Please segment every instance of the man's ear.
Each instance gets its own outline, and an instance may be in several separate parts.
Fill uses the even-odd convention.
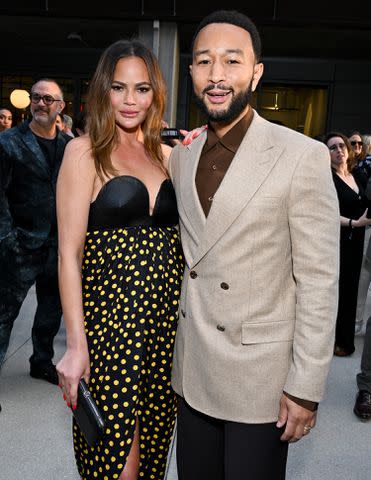
[[[65,102],[63,101],[61,101],[59,102],[60,106],[58,110],[58,113],[61,113],[65,107]]]
[[[189,65],[189,72],[192,78],[192,65]]]
[[[254,71],[252,81],[252,91],[255,91],[258,84],[262,76],[264,71],[264,67],[263,63],[256,63],[254,67]]]

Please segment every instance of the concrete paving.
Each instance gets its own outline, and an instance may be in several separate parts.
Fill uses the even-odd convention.
[[[35,291],[31,289],[16,321],[6,361],[0,379],[0,400],[3,410],[0,414],[0,480],[59,480],[64,479],[79,480],[75,465],[71,437],[71,416],[62,399],[59,389],[45,382],[30,377],[28,359],[31,353],[30,333],[35,306]],[[326,397],[320,406],[317,427],[306,438],[290,447],[289,452],[287,480],[371,480],[371,422],[361,422],[352,412],[356,391],[355,376],[359,369],[364,332],[356,338],[356,352],[349,358],[334,358],[331,365]],[[62,356],[65,346],[65,332],[63,324],[55,342],[56,362]],[[169,457],[167,480],[177,480],[174,447]],[[368,310],[371,314],[371,302],[368,298]]]

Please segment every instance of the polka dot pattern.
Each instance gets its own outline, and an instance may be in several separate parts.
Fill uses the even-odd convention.
[[[87,232],[83,264],[83,298],[86,332],[90,354],[91,368],[90,390],[105,417],[106,429],[103,439],[93,448],[89,447],[77,425],[73,423],[73,432],[75,455],[80,476],[84,480],[96,479],[103,480],[118,479],[124,467],[132,442],[136,421],[139,420],[140,442],[140,479],[159,480],[163,479],[176,416],[176,400],[170,382],[172,355],[177,323],[177,314],[181,280],[184,265],[178,234],[176,227],[133,227],[125,229],[99,230]]]

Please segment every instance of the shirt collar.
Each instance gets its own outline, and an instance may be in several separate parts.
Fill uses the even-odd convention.
[[[236,153],[252,121],[253,117],[253,111],[251,107],[249,109],[243,118],[226,133],[223,137],[219,138],[209,123],[207,134],[207,138],[204,149],[204,152],[206,152],[213,148],[218,142],[231,152]]]

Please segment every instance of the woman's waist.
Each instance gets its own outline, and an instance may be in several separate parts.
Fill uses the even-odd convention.
[[[107,227],[105,226],[99,226],[89,225],[85,236],[98,235],[102,235],[103,237],[117,233],[123,235],[139,233],[146,234],[157,232],[172,233],[178,234],[179,230],[178,228],[178,224],[172,225],[145,225],[142,224],[133,226],[131,225]]]

